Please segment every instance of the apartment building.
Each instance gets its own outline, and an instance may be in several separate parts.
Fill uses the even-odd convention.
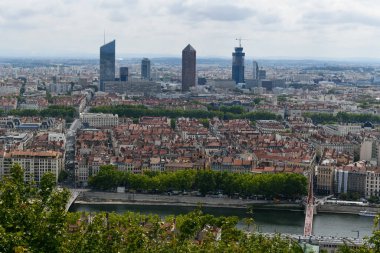
[[[13,164],[17,163],[25,170],[24,177],[25,181],[28,182],[33,181],[39,183],[43,175],[47,173],[52,173],[55,177],[57,182],[59,172],[63,169],[64,165],[64,161],[63,156],[61,152],[51,151],[32,151],[28,150],[22,151],[16,150],[18,151],[5,152],[0,159],[0,178],[10,174],[10,169]]]
[[[366,177],[365,194],[366,198],[368,198],[372,196],[376,196],[379,197],[380,195],[380,168],[377,168],[369,170],[366,173]]]
[[[90,127],[100,128],[103,127],[110,127],[117,126],[119,121],[117,113],[116,115],[112,114],[94,113],[81,113],[80,116],[81,121],[83,125],[87,125]]]
[[[316,182],[316,186],[315,184],[317,194],[324,195],[328,195],[333,194],[334,190],[334,178],[335,166],[334,166],[330,164],[326,161],[321,165],[317,166],[315,170]]]

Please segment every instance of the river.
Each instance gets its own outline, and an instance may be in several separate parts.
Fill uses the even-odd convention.
[[[359,231],[359,237],[369,236],[372,232],[373,222],[373,218],[350,214],[340,214],[320,213],[314,216],[313,230],[313,234],[319,236],[352,237],[357,237],[357,231]],[[304,213],[300,211],[268,210],[253,210],[253,217],[257,227],[260,232],[273,232],[297,234],[303,234],[304,217]],[[81,204],[75,203],[70,207],[70,211],[78,211],[97,212],[102,211],[122,213],[128,211],[139,212],[145,214],[156,214],[162,216],[184,214],[194,209],[194,207],[156,205],[152,206],[147,205],[121,204]],[[246,209],[226,208],[202,207],[203,212],[219,216],[237,216],[242,219],[249,216]],[[237,227],[244,228],[243,221]]]

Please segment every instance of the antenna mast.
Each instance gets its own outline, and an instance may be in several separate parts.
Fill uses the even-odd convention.
[[[239,41],[239,47],[243,47],[241,45],[241,41],[243,40],[247,40],[249,39],[244,39],[240,37],[241,38],[236,38],[235,40]]]

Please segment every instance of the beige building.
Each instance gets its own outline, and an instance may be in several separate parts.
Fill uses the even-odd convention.
[[[361,143],[360,150],[360,160],[363,160],[369,162],[373,165],[375,166],[379,165],[380,153],[379,145],[378,142],[372,139],[366,139]]]
[[[64,167],[64,161],[62,153],[54,151],[27,151],[13,151],[4,153],[0,160],[0,179],[4,176],[9,175],[12,164],[18,163],[25,171],[24,178],[26,182],[34,181],[38,183],[41,179],[44,174],[49,172],[53,174],[57,182],[59,173]]]
[[[325,160],[321,163],[326,165],[322,165],[316,166],[315,172],[316,178],[316,189],[318,194],[327,195],[332,194],[334,189],[334,176],[335,166],[333,165],[329,165]]]

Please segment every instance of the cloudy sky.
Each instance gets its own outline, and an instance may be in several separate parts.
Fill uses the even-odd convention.
[[[180,56],[181,51],[189,42],[197,51],[198,57],[231,57],[231,52],[237,44],[236,37],[248,39],[241,42],[248,58],[278,57],[299,58],[380,58],[380,0],[374,0],[0,0],[0,56],[39,56],[98,57],[99,47],[103,42],[103,33],[106,29],[106,41],[116,39],[117,57],[148,56]]]

